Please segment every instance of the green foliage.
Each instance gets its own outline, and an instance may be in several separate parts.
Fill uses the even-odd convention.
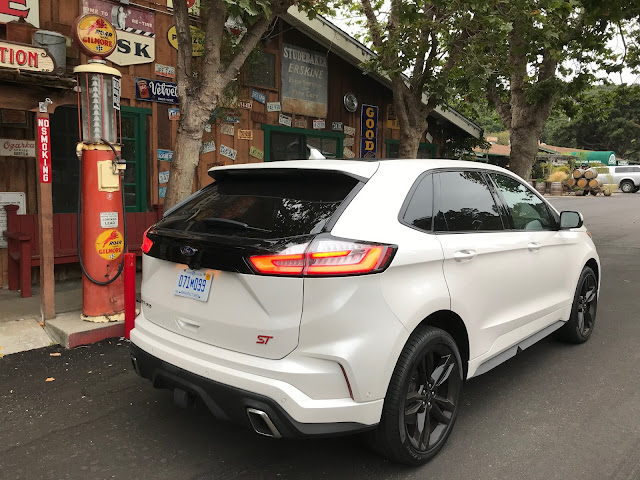
[[[640,85],[605,86],[594,88],[582,97],[579,109],[573,119],[559,115],[550,124],[545,133],[547,143],[563,146],[592,150],[614,151],[618,157],[634,161],[640,161]]]

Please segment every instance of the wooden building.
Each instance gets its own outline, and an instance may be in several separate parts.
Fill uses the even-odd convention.
[[[73,67],[87,61],[70,39],[74,19],[85,12],[106,15],[118,30],[118,49],[106,62],[122,72],[121,97],[123,157],[128,163],[125,178],[126,208],[128,212],[151,212],[162,209],[179,114],[173,81],[177,60],[170,0],[22,0],[0,3],[0,57],[8,45],[37,43],[49,49],[57,61],[53,72],[24,71],[21,66],[0,61],[0,211],[0,231],[4,228],[2,203],[10,203],[23,193],[23,213],[35,215],[48,194],[54,217],[77,212],[78,166],[75,148],[78,137],[78,118]],[[235,97],[215,112],[205,130],[199,166],[194,181],[194,190],[211,182],[206,172],[213,165],[282,160],[321,155],[337,158],[398,156],[398,129],[393,114],[390,81],[380,76],[364,75],[358,65],[373,53],[324,18],[309,20],[294,7],[267,30],[259,52],[255,52],[239,77]],[[464,135],[481,136],[481,128],[452,109],[437,109],[429,119],[429,130],[420,148],[420,157],[437,157],[449,137]],[[36,137],[34,124],[40,104],[48,98],[53,103],[45,105],[50,113],[52,182],[49,194],[40,187],[33,148]],[[0,286],[8,283],[6,243],[0,243]],[[193,22],[196,27],[199,2],[195,2]],[[26,148],[2,149],[3,143]]]

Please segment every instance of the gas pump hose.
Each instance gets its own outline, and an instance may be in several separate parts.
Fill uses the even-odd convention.
[[[79,164],[78,201],[77,228],[77,245],[79,262],[83,273],[89,280],[95,284],[104,286],[113,283],[122,273],[124,266],[124,255],[122,255],[122,259],[117,272],[115,276],[105,281],[99,281],[90,276],[86,270],[82,259],[81,240],[80,236],[81,230],[81,201],[82,179],[82,160]],[[127,251],[127,227],[125,201],[124,183],[121,182],[122,208],[122,212],[124,235],[123,253]],[[110,147],[114,154],[116,162],[120,160],[120,157],[111,143],[104,139],[101,139],[104,143]]]

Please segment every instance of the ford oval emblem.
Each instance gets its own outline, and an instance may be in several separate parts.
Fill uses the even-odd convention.
[[[186,256],[193,256],[198,250],[199,249],[186,245],[188,246],[182,246],[180,249],[181,253]]]

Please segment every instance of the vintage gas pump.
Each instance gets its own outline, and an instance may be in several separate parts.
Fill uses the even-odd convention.
[[[77,152],[80,162],[80,174],[78,220],[78,252],[83,273],[83,319],[91,321],[111,321],[121,319],[124,306],[124,287],[122,273],[126,248],[126,227],[124,207],[124,193],[121,179],[125,166],[120,157],[121,124],[120,119],[120,73],[117,69],[106,66],[104,58],[113,52],[117,42],[115,29],[107,20],[97,15],[86,15],[77,19],[74,26],[75,37],[80,47],[90,58],[87,64],[78,66],[74,70],[77,76],[80,137]]]

